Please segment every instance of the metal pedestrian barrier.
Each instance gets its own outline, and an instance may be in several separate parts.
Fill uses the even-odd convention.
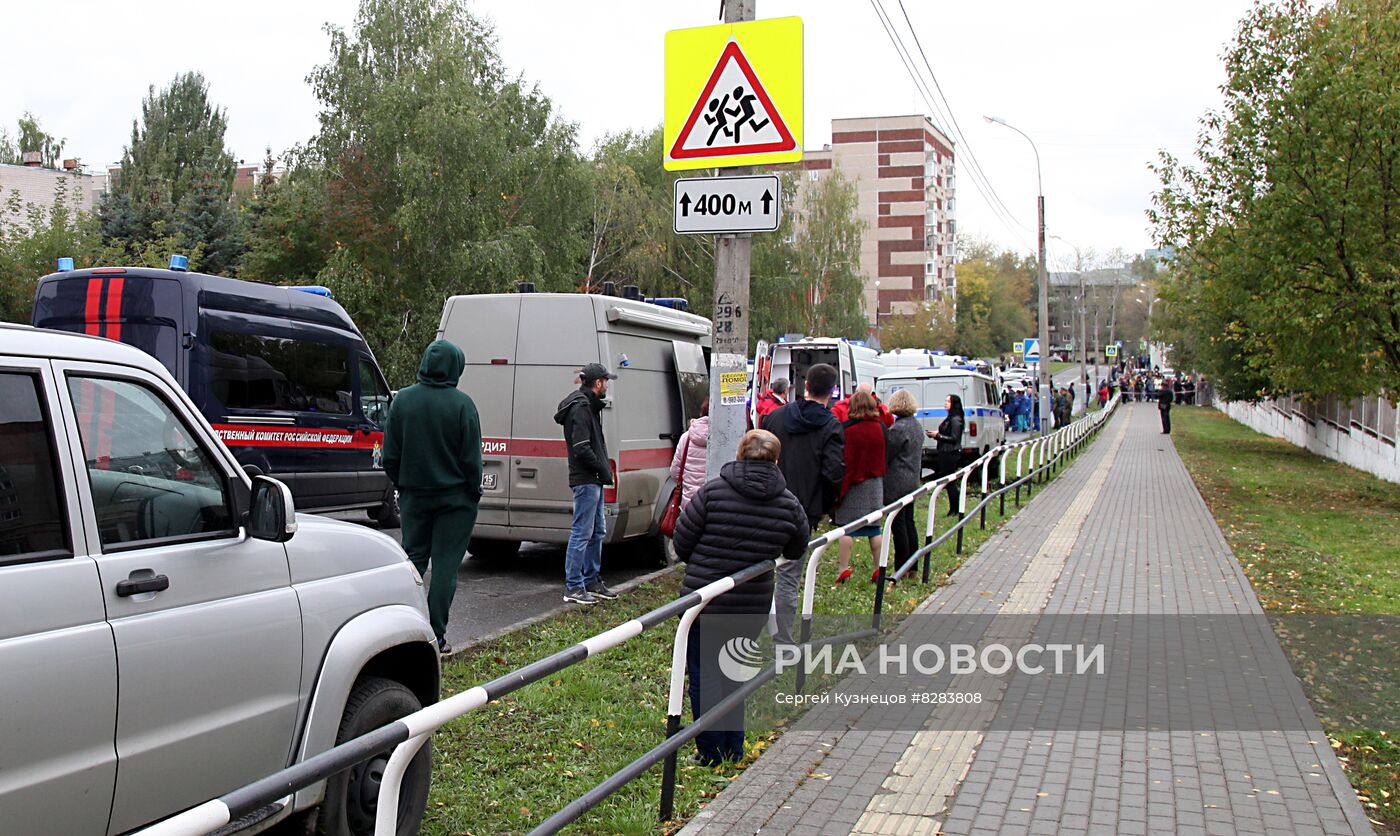
[[[691,626],[710,602],[741,584],[775,571],[791,561],[780,558],[758,563],[556,653],[444,699],[374,731],[331,748],[272,775],[137,832],[146,836],[188,836],[210,833],[272,803],[289,799],[295,792],[393,749],[380,786],[375,829],[377,836],[396,834],[400,786],[408,765],[433,732],[445,724],[502,697],[624,643],[675,617],[679,618],[673,643],[665,740],[545,820],[531,832],[539,835],[557,832],[657,764],[664,763],[659,817],[663,822],[672,818],[678,751],[778,674],[773,663],[693,722],[682,727],[686,651]],[[870,638],[880,634],[886,580],[901,581],[922,561],[921,582],[929,583],[933,551],[954,539],[956,555],[964,551],[964,529],[975,517],[986,528],[986,509],[996,500],[1004,517],[1009,494],[1020,507],[1022,488],[1029,500],[1036,484],[1044,484],[1069,456],[1077,455],[1120,404],[1116,395],[1103,409],[1089,413],[1047,435],[998,446],[953,473],[928,481],[907,495],[854,522],[822,534],[809,542],[799,610],[800,620],[798,645],[804,653],[821,646]],[[883,525],[883,539],[876,570],[876,595],[869,629],[836,636],[812,638],[816,584],[821,561],[829,547],[842,537],[876,523]],[[901,566],[890,567],[891,533],[897,513],[927,499],[925,542]],[[937,532],[938,499],[947,492],[956,500],[956,518],[943,532]],[[976,473],[982,498],[969,510],[969,483]],[[804,688],[804,665],[796,669],[797,689]],[[1015,476],[1007,482],[1012,452],[1015,456]],[[995,466],[998,486],[993,489],[989,480]]]

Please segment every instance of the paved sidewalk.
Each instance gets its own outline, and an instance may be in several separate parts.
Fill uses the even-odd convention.
[[[978,623],[976,640],[996,639],[1014,647],[1036,639],[1057,616],[1081,629],[1097,615],[1108,630],[1133,631],[1121,692],[1076,691],[1070,678],[963,676],[950,685],[991,695],[982,705],[815,707],[690,823],[682,833],[1123,833],[1371,833],[1371,828],[1271,631],[1255,595],[1168,438],[1161,435],[1155,406],[1125,405],[1086,452],[989,541],[885,643],[942,640],[968,616]],[[1211,647],[1190,649],[1242,676],[1223,685],[1181,663],[1179,645],[1207,635]],[[836,690],[851,695],[890,693],[890,680],[873,675],[848,677]],[[1264,693],[1241,690],[1256,681],[1268,683]],[[1191,625],[1212,618],[1213,634]]]

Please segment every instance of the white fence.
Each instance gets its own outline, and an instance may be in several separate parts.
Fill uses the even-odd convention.
[[[1288,441],[1307,450],[1372,474],[1384,480],[1400,483],[1400,452],[1397,448],[1397,435],[1400,431],[1400,412],[1387,398],[1376,396],[1349,401],[1331,397],[1318,404],[1308,404],[1292,398],[1276,399],[1256,404],[1215,400],[1216,408],[1243,424],[1259,432]]]

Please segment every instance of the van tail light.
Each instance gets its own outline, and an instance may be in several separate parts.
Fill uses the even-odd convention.
[[[610,486],[604,486],[603,499],[605,503],[615,503],[617,500],[617,488],[620,478],[615,459],[609,459],[608,463],[610,472],[613,474],[613,484]]]
[[[972,437],[977,437],[978,431],[977,422],[969,422],[969,432]]]

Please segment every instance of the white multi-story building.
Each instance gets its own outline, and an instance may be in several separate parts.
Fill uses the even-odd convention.
[[[0,165],[0,223],[28,228],[30,221],[29,206],[47,210],[55,206],[61,193],[63,204],[72,211],[91,212],[106,188],[107,176],[83,173],[76,160],[64,160],[64,169],[58,170],[41,167],[36,159],[31,165]],[[13,208],[17,200],[18,208]]]

